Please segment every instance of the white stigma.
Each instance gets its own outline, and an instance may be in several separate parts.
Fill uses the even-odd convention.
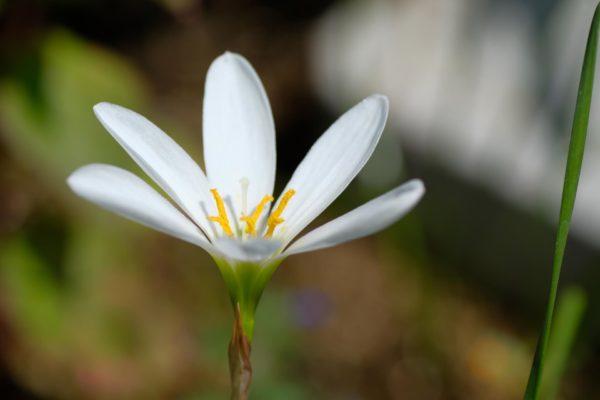
[[[247,215],[247,195],[249,184],[249,179],[246,177],[244,177],[240,179],[241,191],[241,198],[242,208],[241,213],[242,211],[242,216]]]

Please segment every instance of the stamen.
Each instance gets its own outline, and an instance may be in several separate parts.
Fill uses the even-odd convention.
[[[296,191],[293,189],[288,189],[284,194],[281,200],[276,209],[272,212],[267,221],[268,228],[264,238],[271,238],[276,227],[276,226],[284,222],[284,219],[280,217],[291,198],[295,195]]]
[[[266,204],[271,202],[275,199],[269,195],[265,195],[258,205],[256,207],[253,213],[249,216],[241,216],[239,220],[246,222],[246,233],[255,237],[256,233],[256,224],[266,205]]]
[[[213,196],[216,203],[219,216],[208,216],[208,219],[219,224],[226,235],[233,236],[233,233],[231,229],[229,224],[229,220],[226,212],[223,200],[219,194],[216,188],[210,190]]]

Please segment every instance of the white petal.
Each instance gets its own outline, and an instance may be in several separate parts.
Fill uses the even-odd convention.
[[[214,239],[213,245],[227,258],[244,262],[259,262],[270,258],[277,250],[281,248],[282,243],[275,240],[267,240],[259,238],[251,239],[247,239],[243,241],[232,239],[225,237]]]
[[[373,95],[364,100],[342,115],[315,143],[297,168],[283,192],[293,188],[296,192],[281,216],[286,221],[276,229],[274,237],[280,237],[285,245],[335,200],[362,168],[371,155],[382,133],[387,116],[388,102],[386,97],[379,95]]]
[[[104,126],[138,164],[208,235],[212,234],[209,223],[205,218],[206,212],[213,214],[215,210],[212,198],[210,196],[208,182],[206,177],[200,168],[186,152],[173,140],[159,128],[144,117],[128,109],[108,103],[100,103],[95,106],[94,110],[98,118]]]
[[[246,178],[248,182],[246,213],[250,213],[264,196],[272,194],[275,176],[276,151],[275,146],[275,129],[270,105],[262,84],[256,73],[247,60],[237,54],[225,53],[214,61],[208,71],[205,87],[203,117],[203,131],[204,157],[208,178],[212,185],[216,186],[224,198],[229,196],[238,214],[244,210],[240,180]]]
[[[331,247],[342,243],[372,234],[387,227],[408,213],[417,203],[424,193],[424,184],[419,180],[413,180],[383,195],[378,197],[308,233],[296,241],[286,250],[281,254],[284,256]]]
[[[214,249],[201,232],[198,227],[180,212],[168,201],[137,176],[125,170],[110,165],[92,164],[80,168],[70,175],[67,182],[70,187],[76,194],[113,212],[127,218],[167,234],[197,245],[214,254]]]

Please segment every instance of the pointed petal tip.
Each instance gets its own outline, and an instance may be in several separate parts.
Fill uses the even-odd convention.
[[[420,179],[413,179],[406,183],[407,188],[414,191],[420,196],[422,196],[425,192],[426,191],[425,186],[422,180]]]
[[[387,105],[389,104],[389,100],[387,96],[382,94],[376,93],[371,95],[366,99],[370,99],[378,101],[385,105]]]
[[[104,101],[96,104],[93,107],[93,111],[99,121],[103,122],[110,118],[117,113],[133,113],[133,111],[119,105]]]
[[[98,103],[93,106],[93,110],[96,115],[99,115],[97,114],[102,113],[112,108],[117,106],[113,104],[108,102],[103,101]]]
[[[248,60],[240,54],[228,51],[226,51],[215,59],[211,64],[209,68],[209,73],[213,69],[220,66],[221,67],[227,66],[230,67],[235,67],[248,68],[249,64]]]
[[[377,118],[384,126],[387,120],[389,108],[389,101],[387,97],[383,95],[379,94],[373,94],[366,98],[361,101],[357,106],[362,108],[365,112],[374,116],[377,115]],[[383,125],[381,128],[383,129]]]
[[[219,81],[222,79],[229,81],[238,76],[243,75],[247,65],[250,64],[241,56],[231,52],[226,52],[213,60],[208,69],[205,84],[207,88],[211,80]],[[206,91],[209,89],[205,89],[205,102],[206,100]],[[222,83],[219,83],[222,87]]]
[[[260,82],[260,78],[258,76],[251,63],[243,56],[237,53],[226,51],[215,59],[211,63],[207,72],[207,78],[205,84],[206,85],[211,77],[222,75],[228,78],[226,79],[232,79],[235,77],[244,77],[249,78],[253,81]],[[262,89],[262,83],[259,84]]]
[[[112,172],[119,170],[119,168],[112,165],[99,163],[92,163],[80,167],[75,170],[67,177],[66,182],[70,189],[77,195],[82,196],[82,191],[87,190],[88,186],[94,182],[95,174],[99,173]]]
[[[216,59],[222,58],[226,60],[241,59],[239,58],[243,59],[245,58],[238,53],[227,50],[220,56]]]
[[[377,106],[383,109],[384,109],[386,114],[389,108],[389,101],[387,96],[380,94],[373,94],[363,100],[363,103],[374,104],[372,105]]]
[[[412,179],[395,189],[399,198],[403,197],[407,199],[411,199],[410,202],[416,205],[421,199],[424,195],[426,191],[425,186],[422,180],[418,179]]]
[[[88,164],[78,168],[69,175],[66,180],[67,184],[71,190],[77,193],[77,188],[80,183],[81,179],[90,168],[93,168],[100,164]]]
[[[74,191],[74,185],[76,185],[76,181],[77,177],[76,174],[78,170],[77,170],[73,172],[66,178],[66,183],[69,188],[73,191]]]
[[[75,192],[75,188],[77,183],[77,175],[76,175],[79,170],[79,169],[70,174],[66,179],[66,183],[69,188],[74,192]]]
[[[104,107],[109,106],[112,104],[106,101],[102,101],[97,103],[92,107],[95,109],[99,109]]]

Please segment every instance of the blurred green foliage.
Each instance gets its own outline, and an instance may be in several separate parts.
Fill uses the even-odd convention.
[[[93,105],[101,101],[113,102],[137,109],[141,108],[146,91],[136,72],[116,55],[96,46],[87,43],[64,31],[56,31],[47,35],[42,44],[37,64],[32,68],[35,73],[2,82],[0,89],[0,106],[2,122],[11,148],[27,165],[32,165],[44,173],[45,177],[52,179],[51,185],[64,189],[64,180],[75,168],[92,161],[112,163],[123,165],[129,161],[124,152],[115,151],[115,143],[98,122],[92,112]]]

